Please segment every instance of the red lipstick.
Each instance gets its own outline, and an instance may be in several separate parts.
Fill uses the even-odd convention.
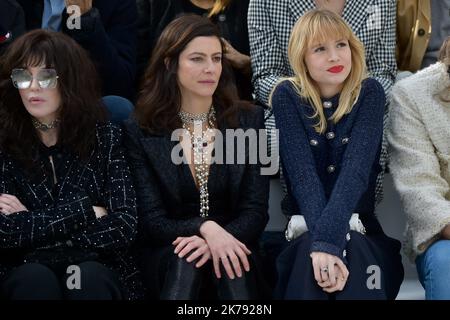
[[[334,66],[326,70],[332,73],[339,73],[343,71],[344,67],[343,65],[336,65],[338,66]]]

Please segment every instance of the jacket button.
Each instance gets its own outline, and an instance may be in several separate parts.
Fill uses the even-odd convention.
[[[349,241],[350,241],[351,238],[350,233],[347,233],[346,236],[346,240]]]
[[[333,173],[335,170],[335,166],[333,165],[331,165],[327,167],[328,174],[329,173]]]
[[[347,253],[346,250],[343,250],[343,254],[342,252],[343,257],[346,257]]]
[[[333,132],[329,132],[326,134],[326,138],[330,140],[334,138],[335,137],[335,133]]]
[[[314,139],[311,139],[310,141],[310,145],[313,146],[317,146],[318,145],[318,141]]]
[[[332,106],[332,102],[328,101],[324,101],[326,102],[323,102],[323,107],[328,109],[329,108],[333,107]]]
[[[420,36],[424,36],[425,34],[425,30],[422,28],[421,27],[418,31],[418,35]]]
[[[349,142],[349,138],[345,137],[347,138],[343,138],[341,142],[343,143],[341,144],[347,144]]]

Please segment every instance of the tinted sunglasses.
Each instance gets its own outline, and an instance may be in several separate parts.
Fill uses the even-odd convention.
[[[30,88],[33,81],[33,75],[26,69],[12,69],[11,77],[14,87],[18,89],[26,89]],[[40,69],[35,78],[38,83],[40,88],[45,89],[52,89],[56,87],[58,77],[55,69]]]

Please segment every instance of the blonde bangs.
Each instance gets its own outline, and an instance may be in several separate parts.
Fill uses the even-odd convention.
[[[336,124],[346,114],[350,112],[360,93],[362,80],[367,76],[366,70],[364,46],[341,17],[334,13],[323,9],[315,9],[304,14],[296,23],[291,32],[288,48],[288,58],[293,71],[294,71],[294,76],[288,79],[294,84],[294,88],[300,96],[310,101],[314,109],[314,113],[311,118],[317,118],[317,122],[314,127],[317,132],[324,133],[327,127],[327,121],[323,109],[319,90],[311,77],[308,73],[304,59],[307,50],[319,44],[322,44],[330,40],[347,40],[351,49],[352,59],[352,67],[349,75],[344,82],[339,101],[339,105],[333,115],[329,118]]]
[[[330,40],[338,40],[343,39],[350,40],[352,35],[350,31],[346,25],[342,23],[336,23],[337,21],[328,16],[312,16],[310,23],[307,24],[307,32],[308,36],[307,47],[310,48],[318,44],[324,43]]]

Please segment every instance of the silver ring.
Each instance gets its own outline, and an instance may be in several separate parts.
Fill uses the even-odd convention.
[[[321,268],[321,271],[325,273],[328,273],[328,267],[325,267]]]

